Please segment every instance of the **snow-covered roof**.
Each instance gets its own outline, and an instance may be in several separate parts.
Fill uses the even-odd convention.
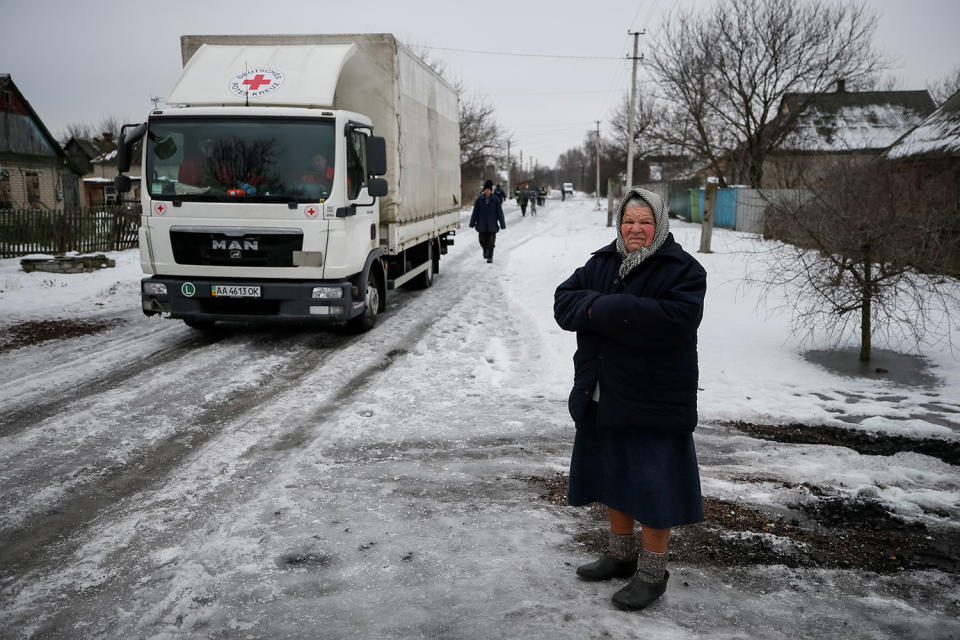
[[[884,155],[889,158],[894,159],[923,156],[927,157],[960,156],[960,91],[956,91],[951,97],[919,124],[901,138],[886,151]]]
[[[842,91],[814,96],[807,94],[786,94],[781,106],[781,117],[798,113],[790,131],[779,146],[781,151],[845,152],[854,151],[879,151],[889,146],[918,124],[934,110],[935,106],[928,92],[923,91],[851,92]]]

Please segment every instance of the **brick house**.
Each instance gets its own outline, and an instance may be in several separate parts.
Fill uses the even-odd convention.
[[[63,150],[24,97],[8,74],[0,74],[0,209],[58,209],[66,207],[78,207],[81,203],[79,193],[79,172],[69,161]]]

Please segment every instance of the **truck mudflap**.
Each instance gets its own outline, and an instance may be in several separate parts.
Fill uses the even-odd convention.
[[[194,321],[228,321],[239,322],[284,321],[331,323],[343,323],[364,312],[364,304],[355,285],[349,281],[262,280],[221,278],[193,278],[153,276],[141,280],[142,308],[145,315],[168,314],[172,318]]]

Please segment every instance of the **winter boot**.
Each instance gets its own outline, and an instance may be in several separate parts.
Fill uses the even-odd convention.
[[[577,567],[576,572],[582,579],[592,581],[608,580],[614,578],[623,578],[631,576],[637,569],[637,559],[636,550],[637,536],[633,534],[624,535],[609,533],[609,541],[608,552],[597,561]]]
[[[637,572],[626,586],[615,593],[612,597],[613,604],[622,610],[639,610],[645,608],[664,594],[669,576],[669,572],[665,570],[667,553],[655,553],[641,548]]]

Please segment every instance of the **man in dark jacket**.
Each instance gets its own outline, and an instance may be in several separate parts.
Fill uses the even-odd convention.
[[[484,184],[483,192],[475,202],[469,226],[477,229],[480,244],[483,250],[483,257],[492,264],[497,232],[506,227],[500,198],[492,194],[493,184],[491,180],[487,180]]]
[[[574,383],[568,406],[577,429],[571,461],[568,500],[574,507],[599,501],[610,509],[609,551],[598,561],[577,567],[578,576],[589,581],[633,576],[632,580],[612,597],[616,607],[639,610],[663,595],[669,575],[665,569],[670,528],[703,519],[698,469],[692,433],[697,423],[697,330],[702,317],[707,275],[701,265],[673,240],[664,203],[656,193],[634,187],[619,205],[616,241],[598,251],[556,290],[554,312],[560,328],[578,333]],[[641,524],[642,542],[638,553],[634,522]]]
[[[499,198],[502,206],[503,202],[505,202],[506,198],[506,193],[498,183],[493,190],[493,194]]]

